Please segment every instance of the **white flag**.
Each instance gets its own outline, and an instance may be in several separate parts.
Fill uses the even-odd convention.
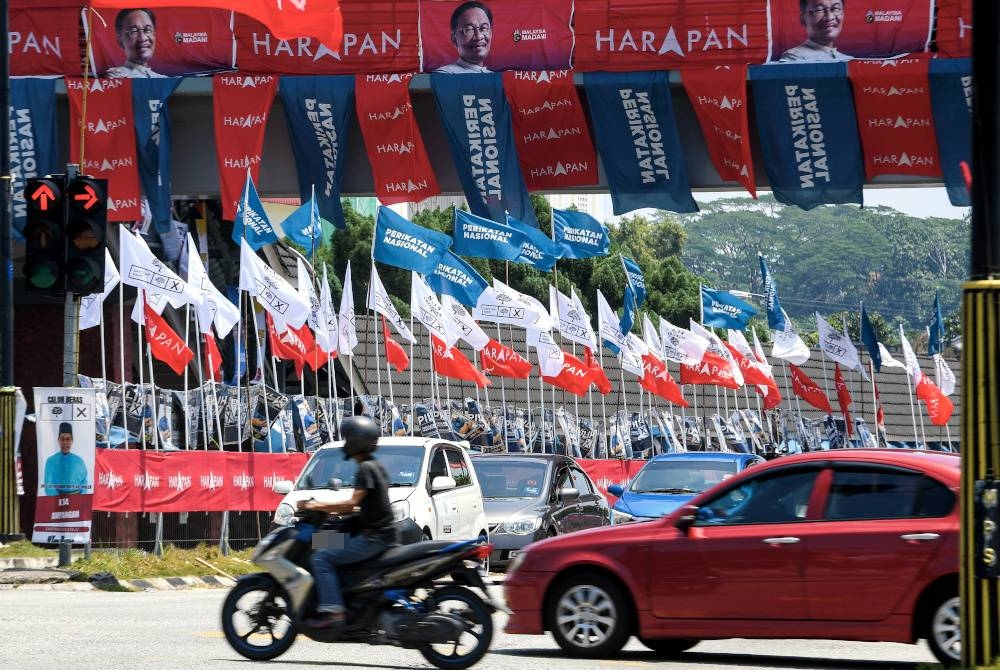
[[[478,299],[473,311],[473,317],[478,321],[487,321],[512,325],[524,328],[532,327],[537,329],[552,330],[552,320],[544,306],[536,299],[516,291],[494,278],[492,286],[486,288]]]
[[[858,352],[847,334],[835,331],[819,312],[815,312],[816,317],[820,349],[832,360],[852,370],[862,368]]]
[[[919,383],[922,373],[918,360],[913,350],[904,333],[902,323],[899,327],[900,342],[904,357],[904,366],[912,381],[915,387]]]
[[[579,302],[574,290],[571,297],[567,297],[554,287],[550,285],[550,303],[554,303],[555,309],[549,308],[556,323],[556,329],[567,339],[593,349],[597,346],[596,338],[590,325],[589,318]]]
[[[734,380],[741,386],[745,383],[740,366],[729,349],[722,343],[721,339],[710,330],[703,327],[692,319],[690,322],[690,328],[692,332],[708,339],[710,343],[708,350],[712,353],[721,357],[728,362]]]
[[[81,300],[79,326],[79,331],[99,325],[101,320],[103,302],[119,283],[120,276],[110,253],[106,247],[105,252],[105,261],[104,284],[103,292],[84,296]]]
[[[316,343],[324,352],[333,352],[333,344],[323,312],[319,297],[316,292],[312,278],[302,259],[297,257],[297,273],[298,289],[301,296],[310,306],[310,311],[307,322],[314,335]]]
[[[442,294],[441,301],[443,312],[446,319],[450,319],[452,327],[458,332],[459,338],[471,345],[475,351],[479,351],[487,345],[491,339],[475,321],[462,304],[450,295]]]
[[[895,359],[881,342],[877,342],[878,345],[882,367],[890,367],[907,368],[904,364]]]
[[[656,330],[648,316],[644,312],[643,317],[643,339],[648,349],[652,350],[657,357],[661,358],[663,348],[660,339]]]
[[[772,356],[786,360],[796,365],[801,365],[809,359],[810,351],[795,330],[791,320],[786,313],[782,310],[785,321],[785,329],[780,331],[773,331],[774,339],[772,347]]]
[[[341,303],[338,318],[339,331],[338,336],[338,352],[342,355],[350,354],[358,343],[356,328],[356,317],[355,313],[350,261],[349,259],[346,268]]]
[[[387,292],[373,262],[367,302],[367,307],[386,318],[402,338],[411,343],[415,343],[416,340],[408,325],[403,319],[396,308]]]
[[[194,244],[192,237],[188,232],[187,239],[187,281],[195,289],[200,291],[203,299],[202,304],[196,308],[200,332],[205,333],[210,332],[213,321],[218,338],[225,338],[238,322],[240,317],[239,308],[228,299],[217,289],[208,276],[201,258]]]
[[[326,350],[329,354],[337,353],[339,340],[339,326],[338,317],[333,305],[328,276],[327,267],[324,262],[323,269],[323,278],[320,290],[320,312],[322,320],[326,322],[326,330],[330,337],[330,349]]]
[[[241,238],[239,288],[246,291],[259,302],[264,309],[271,314],[279,331],[283,331],[286,325],[297,329],[305,323],[309,315],[310,309],[296,289],[258,257],[245,240]]]
[[[619,349],[624,349],[628,347],[626,335],[620,331],[620,320],[618,316],[610,306],[599,289],[597,292],[598,308],[598,331],[601,338]]]
[[[551,331],[529,328],[526,331],[526,343],[535,349],[540,370],[542,375],[552,377],[558,376],[562,371],[564,360],[564,353],[555,341]]]
[[[936,384],[945,395],[949,396],[954,393],[956,386],[956,379],[953,372],[941,354],[934,354],[933,358],[935,366],[936,376]]]
[[[660,331],[661,351],[664,359],[691,366],[696,365],[701,362],[709,346],[709,340],[688,330],[674,325],[660,317]]]
[[[411,313],[429,330],[431,334],[445,343],[446,353],[458,340],[458,333],[450,324],[450,319],[444,319],[444,309],[434,293],[422,278],[416,272],[412,272],[411,297]]]
[[[755,358],[759,364],[768,376],[774,379],[773,370],[772,366],[767,362],[764,350],[759,340],[755,330],[751,329],[753,337],[754,351]]]
[[[133,286],[146,292],[146,300],[158,313],[162,313],[167,301],[176,308],[189,304],[197,306],[202,302],[201,292],[196,290],[160,261],[147,246],[144,240],[121,226],[120,238],[121,281],[127,285]]]
[[[633,333],[626,334],[626,345],[620,349],[618,356],[619,363],[623,370],[640,377],[643,377],[645,373],[645,367],[641,356],[648,352],[648,348],[643,340]]]

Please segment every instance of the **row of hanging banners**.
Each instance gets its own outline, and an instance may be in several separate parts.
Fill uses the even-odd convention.
[[[749,110],[751,88],[759,142],[770,187],[778,201],[808,209],[824,204],[863,203],[863,184],[882,175],[943,179],[953,205],[970,205],[966,170],[971,154],[971,61],[921,55],[891,60],[714,67],[680,67],[680,78],[701,126],[709,155],[720,177],[756,195]],[[598,186],[597,158],[599,153],[616,215],[647,207],[678,212],[697,212],[675,119],[669,71],[583,73],[586,112],[570,70],[430,75],[431,86],[459,179],[472,214],[503,222],[505,213],[536,226],[528,192]],[[320,216],[341,228],[345,225],[340,196],[351,118],[357,116],[373,175],[375,193],[383,204],[419,201],[440,192],[415,115],[409,88],[412,75],[292,76],[219,74],[213,78],[214,131],[223,218],[233,220],[248,170],[255,182],[259,176],[266,125],[276,94],[283,105],[303,202],[315,196]],[[84,145],[82,172],[109,180],[109,221],[140,221],[142,195],[148,200],[153,223],[161,235],[171,230],[171,136],[169,100],[180,79],[88,79],[65,77],[70,106],[69,153],[71,162],[81,162],[81,131]],[[60,171],[54,79],[13,79],[10,114],[15,230],[23,228],[25,210],[23,180]]]

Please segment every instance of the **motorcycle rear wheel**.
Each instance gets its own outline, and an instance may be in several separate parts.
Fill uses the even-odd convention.
[[[222,609],[222,627],[227,641],[238,654],[251,660],[272,660],[287,651],[295,640],[297,633],[290,614],[290,599],[284,590],[271,575],[259,574],[239,581],[228,594]]]
[[[493,625],[491,611],[478,595],[467,588],[456,586],[450,586],[438,590],[432,595],[435,612],[460,615],[466,621],[466,629],[459,639],[446,643],[429,645],[420,648],[420,652],[427,661],[444,670],[462,670],[476,664],[488,652],[493,636]]]

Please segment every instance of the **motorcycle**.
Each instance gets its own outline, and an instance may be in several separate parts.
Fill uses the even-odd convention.
[[[251,559],[266,572],[241,576],[226,598],[222,612],[222,627],[228,643],[241,655],[252,660],[273,660],[288,650],[299,633],[319,642],[346,642],[393,645],[417,650],[438,669],[459,670],[475,665],[488,651],[493,635],[492,613],[506,608],[491,599],[479,570],[493,546],[477,540],[459,541],[425,541],[390,548],[376,558],[338,568],[347,611],[346,624],[336,630],[312,628],[304,621],[315,612],[316,594],[310,559],[314,546],[329,546],[329,542],[351,534],[350,517],[325,519],[321,512],[299,512],[292,525],[275,529],[258,544]]]

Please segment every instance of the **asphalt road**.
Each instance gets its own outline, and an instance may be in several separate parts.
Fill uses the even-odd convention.
[[[20,589],[0,592],[0,667],[22,670],[153,670],[174,668],[216,670],[257,666],[232,652],[220,631],[219,614],[225,591],[221,589],[127,593],[36,591]],[[565,658],[550,636],[505,635],[502,631],[505,615],[495,616],[496,632],[491,652],[475,667],[484,670],[532,670],[598,668],[725,669],[751,670],[777,668],[789,670],[914,670],[934,660],[924,645],[819,641],[767,641],[733,640],[703,642],[678,660],[660,661],[635,640],[614,660],[582,661]],[[417,652],[390,647],[359,645],[325,645],[300,637],[286,654],[269,665],[274,668],[329,668],[338,670],[380,668],[432,668]]]

